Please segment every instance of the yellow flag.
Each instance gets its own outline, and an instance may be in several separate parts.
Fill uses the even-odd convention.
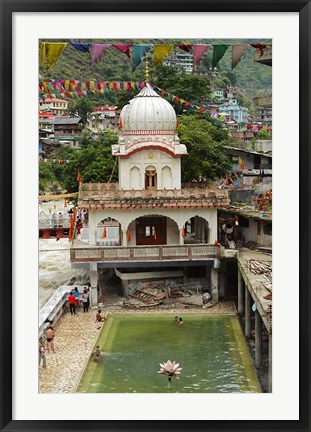
[[[43,43],[40,43],[40,65],[43,66],[45,62],[46,58],[46,46],[45,42],[41,42]]]
[[[167,44],[163,45],[155,45],[154,50],[154,65],[157,66],[157,65],[162,63],[163,61],[167,56],[170,52],[174,46],[173,44]]]
[[[46,54],[48,67],[51,67],[56,61],[59,56],[67,45],[67,43],[54,43],[46,42],[45,44],[46,50]]]

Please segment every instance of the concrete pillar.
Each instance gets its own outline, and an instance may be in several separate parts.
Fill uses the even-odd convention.
[[[123,294],[125,298],[128,298],[129,294],[128,287],[129,283],[128,280],[121,279],[121,283]]]
[[[91,262],[90,265],[90,273],[89,271],[91,288],[90,293],[90,303],[91,307],[94,306],[96,306],[98,302],[98,294],[97,290],[98,280],[98,276],[97,263],[95,262]]]
[[[245,336],[248,338],[252,337],[251,336],[251,296],[246,285],[245,290]]]
[[[211,270],[210,281],[212,297],[212,301],[214,302],[218,302],[219,300],[218,278],[218,268],[216,268],[212,267]]]
[[[127,231],[125,230],[123,231],[122,232],[123,239],[122,242],[122,246],[126,246],[128,245],[127,238]]]
[[[255,312],[255,365],[258,369],[261,366],[262,362],[262,319],[257,309]]]
[[[89,223],[88,221],[89,227],[89,245],[92,246],[96,245],[96,239],[97,225],[94,219],[94,217],[93,212],[89,211]]]
[[[244,300],[245,296],[244,289],[245,291],[244,282],[240,271],[238,268],[238,312],[240,316],[243,316],[244,314]]]
[[[269,334],[269,355],[268,372],[268,392],[271,393],[272,393],[272,334]]]

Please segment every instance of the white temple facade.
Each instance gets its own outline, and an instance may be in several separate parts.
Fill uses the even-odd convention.
[[[79,239],[75,239],[71,248],[71,261],[73,266],[89,267],[92,290],[92,302],[96,304],[98,291],[99,295],[104,294],[107,281],[100,277],[100,273],[113,274],[120,278],[124,297],[131,293],[131,284],[137,286],[149,280],[156,286],[161,283],[168,285],[175,282],[185,283],[190,280],[198,279],[207,286],[216,302],[221,294],[218,285],[218,273],[220,252],[217,243],[217,209],[227,207],[229,203],[227,190],[212,189],[205,187],[184,188],[181,182],[181,157],[187,157],[187,147],[181,143],[176,132],[177,117],[173,107],[147,84],[122,110],[120,118],[120,135],[117,145],[112,146],[112,155],[118,158],[119,183],[93,184],[80,183],[78,207],[88,209],[89,219],[89,226]]]

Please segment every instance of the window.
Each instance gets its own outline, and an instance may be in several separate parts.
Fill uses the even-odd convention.
[[[270,222],[266,222],[268,223],[264,223],[263,226],[263,231],[265,235],[272,235],[272,223]]]

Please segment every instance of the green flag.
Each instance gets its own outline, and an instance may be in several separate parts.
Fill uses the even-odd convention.
[[[230,45],[214,45],[213,48],[212,69],[216,67],[218,63],[224,55],[229,46]]]

